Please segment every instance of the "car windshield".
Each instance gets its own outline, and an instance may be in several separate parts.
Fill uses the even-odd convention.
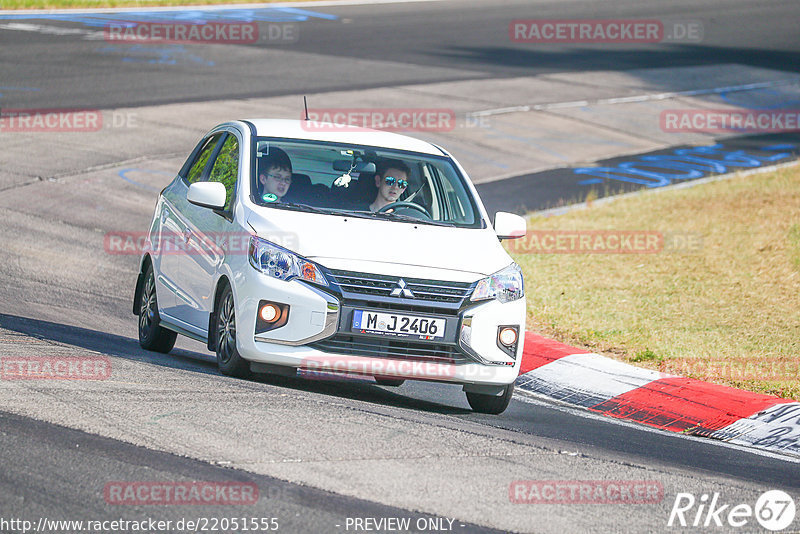
[[[398,221],[464,227],[483,227],[474,199],[463,178],[449,157],[363,146],[257,137],[254,142],[256,158],[251,187],[253,201],[263,206],[363,217],[383,218]]]

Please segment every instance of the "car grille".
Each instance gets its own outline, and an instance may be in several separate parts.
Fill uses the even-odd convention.
[[[356,356],[391,358],[403,360],[456,364],[467,361],[465,355],[456,347],[451,345],[409,341],[402,341],[379,339],[343,334],[337,334],[329,338],[310,344],[311,347],[324,352],[348,354]]]
[[[407,288],[414,294],[413,298],[394,297],[401,301],[442,303],[460,305],[470,293],[472,288],[472,283],[420,279],[403,277]],[[363,298],[374,297],[392,297],[391,292],[397,288],[401,277],[340,270],[330,270],[334,280],[341,288],[344,294],[352,296],[359,295]]]

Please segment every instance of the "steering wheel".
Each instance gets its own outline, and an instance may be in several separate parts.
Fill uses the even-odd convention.
[[[432,219],[430,213],[422,206],[413,202],[405,201],[395,201],[380,208],[376,213],[384,213],[391,209],[402,207],[410,208],[418,211],[426,216],[427,218]]]

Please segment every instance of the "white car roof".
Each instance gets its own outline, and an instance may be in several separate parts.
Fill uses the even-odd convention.
[[[430,143],[400,134],[360,127],[321,122],[283,119],[245,119],[255,126],[258,136],[287,138],[293,139],[323,141],[363,145],[416,152],[434,155],[443,155],[442,151]]]

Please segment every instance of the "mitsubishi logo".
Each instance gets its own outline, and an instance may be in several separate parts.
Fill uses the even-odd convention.
[[[389,294],[394,297],[398,297],[400,296],[408,298],[416,298],[411,290],[407,288],[406,282],[401,278],[400,278],[395,289]]]

